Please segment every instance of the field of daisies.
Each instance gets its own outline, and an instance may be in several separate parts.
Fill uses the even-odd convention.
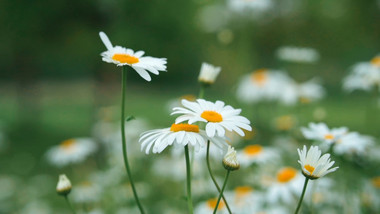
[[[7,29],[0,37],[2,41],[0,71],[0,94],[0,214],[262,214],[380,214],[380,24],[380,1],[356,1],[254,0],[133,1],[110,1],[106,0],[66,3],[35,3],[7,0],[1,3],[0,21]]]

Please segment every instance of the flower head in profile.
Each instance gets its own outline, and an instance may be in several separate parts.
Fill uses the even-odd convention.
[[[221,70],[221,68],[220,67],[216,67],[210,64],[206,63],[202,63],[200,74],[199,73],[198,80],[199,82],[205,85],[210,85],[214,83]]]
[[[132,67],[141,77],[148,81],[152,80],[148,72],[148,71],[158,76],[159,71],[166,71],[166,62],[167,64],[166,58],[158,58],[147,56],[143,56],[145,51],[139,51],[135,52],[131,49],[118,46],[113,46],[106,34],[104,32],[100,32],[99,35],[107,50],[101,53],[102,60],[106,62],[115,64],[118,66],[123,66],[127,65]]]
[[[302,127],[301,130],[302,133],[306,139],[315,140],[323,142],[329,144],[337,142],[340,138],[348,132],[348,129],[345,127],[329,129],[327,125],[324,123],[309,123],[309,127],[305,128],[306,127]]]
[[[337,171],[335,170],[339,168],[339,167],[330,168],[334,165],[335,161],[330,161],[330,154],[325,154],[321,157],[321,150],[316,146],[311,146],[309,150],[308,151],[306,146],[304,146],[302,151],[299,149],[297,149],[300,158],[299,162],[302,168],[302,173],[303,171],[304,176],[310,179],[317,179],[331,172]]]
[[[198,125],[186,124],[173,124],[170,128],[159,129],[147,131],[141,134],[139,141],[141,144],[141,149],[145,151],[147,155],[151,149],[153,153],[160,153],[167,147],[174,144],[178,144],[184,146],[188,145],[194,147],[197,152],[200,148],[205,146],[208,139],[217,146],[223,150],[226,150],[228,145],[225,138],[216,136],[211,138],[207,136],[204,130],[200,130]]]
[[[180,123],[187,120],[189,124],[191,124],[198,121],[207,123],[206,126],[206,132],[209,137],[213,137],[216,135],[221,136],[225,136],[225,129],[229,131],[233,131],[241,136],[245,136],[243,129],[251,131],[250,121],[246,118],[239,115],[242,109],[235,109],[229,105],[225,105],[225,103],[221,101],[217,101],[214,103],[207,101],[203,99],[197,99],[194,103],[186,100],[182,100],[182,105],[185,107],[179,107],[173,108],[174,112],[171,114],[183,114],[177,118],[175,122]]]
[[[240,167],[240,165],[238,161],[236,156],[236,152],[234,148],[230,146],[228,146],[228,150],[223,159],[223,165],[225,169],[233,171],[234,170],[238,170]]]
[[[72,164],[79,163],[85,160],[89,156],[96,151],[97,147],[94,141],[88,138],[72,138],[74,139],[69,139],[62,142],[60,144],[49,149],[46,154],[48,161],[53,165],[59,167],[63,167]]]
[[[63,195],[63,196],[67,195],[71,192],[72,186],[71,182],[70,181],[65,174],[61,174],[60,176],[59,174],[59,180],[57,184],[56,190],[59,195]]]

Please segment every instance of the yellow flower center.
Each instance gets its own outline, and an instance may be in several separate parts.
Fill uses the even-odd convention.
[[[255,144],[257,145],[250,145],[244,148],[244,153],[250,156],[254,156],[260,154],[262,152],[263,148],[262,146]]]
[[[324,137],[325,140],[333,140],[334,138],[335,137],[331,134],[326,134]]]
[[[70,139],[63,141],[60,145],[60,146],[63,150],[67,151],[72,149],[75,143],[75,139]]]
[[[309,165],[305,165],[304,168],[311,173],[310,174],[311,176],[314,171],[315,169],[313,166]]]
[[[217,112],[213,111],[204,111],[201,115],[201,117],[205,119],[209,122],[219,122],[223,121],[223,119],[222,115]]]
[[[297,174],[297,170],[293,168],[289,167],[288,167],[281,169],[277,174],[277,178],[278,182],[282,183],[286,183],[293,179],[296,175]]]
[[[171,129],[170,127],[170,131],[176,132],[183,131],[190,132],[194,132],[198,133],[199,131],[199,126],[195,125],[187,124],[172,124]]]
[[[262,86],[266,83],[267,79],[267,69],[260,69],[255,71],[254,71],[251,76],[252,81],[260,86]]]
[[[375,66],[380,67],[380,56],[377,56],[373,58],[370,62],[371,64]]]
[[[207,205],[210,209],[214,209],[215,208],[217,203],[217,199],[215,198],[207,200]],[[223,209],[225,205],[223,200],[220,200],[217,210],[219,210]]]
[[[249,186],[240,186],[235,188],[235,192],[238,197],[242,197],[245,196],[253,191],[253,190],[254,189]]]
[[[126,54],[114,54],[112,58],[112,59],[121,63],[123,63],[134,64],[139,62],[139,59],[136,57]]]
[[[376,188],[379,188],[380,190],[380,176],[374,178],[370,181],[372,181],[372,185]]]

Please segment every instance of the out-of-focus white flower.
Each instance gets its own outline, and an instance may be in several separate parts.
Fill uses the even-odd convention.
[[[96,151],[96,144],[91,139],[87,138],[74,138],[63,141],[59,146],[54,146],[47,151],[46,155],[49,162],[53,165],[58,167],[62,167],[71,164],[79,163],[83,161],[90,155]]]
[[[238,186],[233,189],[234,190],[224,192],[224,195],[233,213],[245,214],[258,213],[258,211],[262,209],[264,204],[264,198],[263,193],[254,190],[252,187],[248,186]]]
[[[235,109],[229,105],[225,105],[225,103],[221,101],[217,101],[214,103],[207,101],[203,99],[197,99],[196,102],[190,102],[186,100],[182,100],[182,105],[185,107],[177,107],[172,110],[174,110],[172,114],[183,114],[177,118],[175,122],[180,123],[187,120],[189,124],[191,124],[198,121],[207,123],[206,126],[206,132],[209,137],[213,137],[216,135],[221,136],[225,136],[225,129],[229,131],[233,131],[237,133],[241,136],[245,136],[243,129],[251,131],[250,121],[246,118],[239,115],[241,113],[241,109]]]
[[[43,214],[49,214],[54,213],[52,208],[46,201],[38,200],[33,200],[25,204],[25,206],[23,207],[19,213],[22,214],[36,214],[34,213]]]
[[[194,213],[197,214],[208,214],[213,212],[216,206],[217,202],[217,198],[212,198],[204,202],[199,203],[195,208]],[[223,200],[220,200],[217,210],[217,213],[220,214],[227,214],[228,212],[228,211],[225,204]]]
[[[253,12],[261,12],[266,11],[272,8],[273,7],[273,3],[272,0],[228,0],[227,3],[228,8],[233,11],[240,13]]]
[[[309,150],[307,150],[307,148],[304,144],[303,150],[297,149],[300,158],[299,162],[302,168],[302,173],[303,171],[304,176],[310,179],[317,179],[329,173],[336,171],[339,167],[337,167],[331,168],[335,162],[336,161],[330,161],[330,154],[325,154],[321,157],[321,150],[316,146],[311,146]]]
[[[335,143],[335,144],[333,148],[334,153],[342,155],[343,154],[353,154],[362,155],[366,153],[370,147],[374,145],[375,143],[374,139],[373,138],[369,136],[361,135],[359,133],[355,132],[349,132],[349,133],[342,135]]]
[[[348,132],[348,128],[344,127],[339,128],[329,129],[325,123],[309,123],[309,127],[305,128],[306,127],[301,127],[301,131],[303,135],[306,139],[313,140],[315,140],[329,144],[337,142],[340,138]]]
[[[233,171],[234,170],[238,170],[240,167],[240,165],[238,161],[236,156],[236,152],[234,148],[230,146],[228,146],[228,150],[226,154],[223,159],[223,165],[225,169]]]
[[[301,63],[313,63],[319,60],[320,56],[318,52],[315,49],[311,48],[303,47],[287,46],[283,46],[285,47],[280,47],[276,52],[277,57],[282,60],[287,61]]]
[[[279,170],[277,174],[276,180],[271,183],[268,188],[266,197],[268,202],[272,204],[277,204],[281,202],[288,204],[295,203],[293,195],[295,194],[297,195],[301,194],[301,190],[300,186],[302,186],[304,179],[302,175],[295,169],[291,167],[286,167]]]
[[[201,68],[200,73],[198,77],[198,81],[203,84],[208,85],[210,85],[214,83],[221,70],[221,68],[220,67],[216,67],[210,64],[203,62]]]
[[[147,155],[152,148],[152,153],[161,153],[166,147],[174,144],[178,144],[184,146],[188,145],[194,147],[197,152],[200,148],[205,146],[208,139],[223,150],[227,147],[226,138],[217,136],[211,137],[207,137],[205,130],[200,130],[198,125],[186,124],[171,124],[173,125],[169,128],[152,130],[142,133],[139,142],[141,142],[141,149],[145,151]]]
[[[60,176],[59,174],[59,180],[57,184],[56,190],[58,194],[63,195],[67,195],[71,192],[72,186],[72,185],[70,181],[65,174],[61,174]]]
[[[360,90],[369,91],[374,89],[375,87],[380,85],[380,55],[375,57],[369,62],[361,62],[354,65],[350,72],[343,80],[343,89],[349,92],[353,91],[354,90]]]
[[[90,203],[99,201],[102,197],[102,190],[100,186],[94,183],[90,182],[87,181],[77,185],[73,189],[71,194],[72,198],[72,200],[76,203]]]
[[[132,67],[141,77],[150,82],[151,78],[148,71],[158,76],[159,71],[166,71],[166,62],[167,64],[166,58],[156,58],[147,56],[143,57],[145,51],[139,51],[135,52],[131,49],[118,46],[113,46],[106,34],[104,32],[100,32],[99,34],[102,41],[108,50],[102,53],[101,52],[102,60],[106,62],[115,64],[118,66],[123,66],[127,65]]]
[[[275,149],[264,147],[260,145],[256,144],[252,145],[249,145],[237,152],[238,159],[242,167],[247,167],[253,163],[262,164],[269,162],[273,162],[277,161],[280,157],[278,153]]]

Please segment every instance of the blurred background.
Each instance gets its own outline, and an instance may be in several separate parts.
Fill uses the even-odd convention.
[[[334,1],[328,0],[282,0],[264,1],[251,8],[232,4],[228,1],[204,0],[181,1],[171,0],[159,0],[120,1],[112,0],[48,1],[2,0],[0,4],[0,21],[2,28],[0,42],[0,184],[9,187],[9,182],[19,181],[26,186],[15,186],[11,193],[23,192],[32,178],[41,183],[45,183],[46,192],[45,199],[53,194],[58,174],[66,173],[75,179],[79,177],[71,167],[56,168],[48,163],[45,153],[48,149],[69,138],[94,136],[94,125],[107,112],[111,111],[109,120],[117,122],[119,112],[121,68],[101,61],[100,53],[106,50],[98,35],[99,31],[104,31],[114,45],[124,46],[136,50],[144,50],[147,56],[168,58],[167,71],[153,76],[151,82],[146,82],[133,70],[129,69],[127,87],[127,114],[133,115],[138,119],[147,119],[152,127],[168,127],[175,118],[169,116],[168,101],[187,94],[197,95],[200,89],[197,80],[202,61],[221,67],[222,71],[215,84],[206,92],[206,98],[214,101],[220,99],[237,108],[243,108],[243,115],[251,119],[253,126],[263,127],[262,136],[273,134],[265,129],[276,116],[299,113],[298,126],[306,126],[308,122],[315,121],[315,109],[321,110],[323,117],[318,119],[332,126],[346,126],[363,134],[379,137],[379,110],[368,110],[368,103],[374,102],[371,93],[360,91],[347,93],[342,90],[342,81],[353,65],[359,62],[367,62],[380,53],[380,1],[372,0],[363,1],[351,0]],[[277,115],[265,112],[257,119],[251,106],[238,101],[235,95],[238,83],[242,76],[260,68],[267,68],[283,70],[296,81],[302,82],[318,76],[327,92],[324,99],[302,109],[277,104]],[[319,59],[309,63],[297,63],[281,60],[278,56],[278,49],[285,46],[309,47],[317,51]],[[31,198],[21,199],[10,204],[6,201],[12,196],[2,195],[0,213],[23,213],[23,207]],[[55,196],[49,203],[65,210],[65,203]],[[375,111],[369,117],[367,111]]]

